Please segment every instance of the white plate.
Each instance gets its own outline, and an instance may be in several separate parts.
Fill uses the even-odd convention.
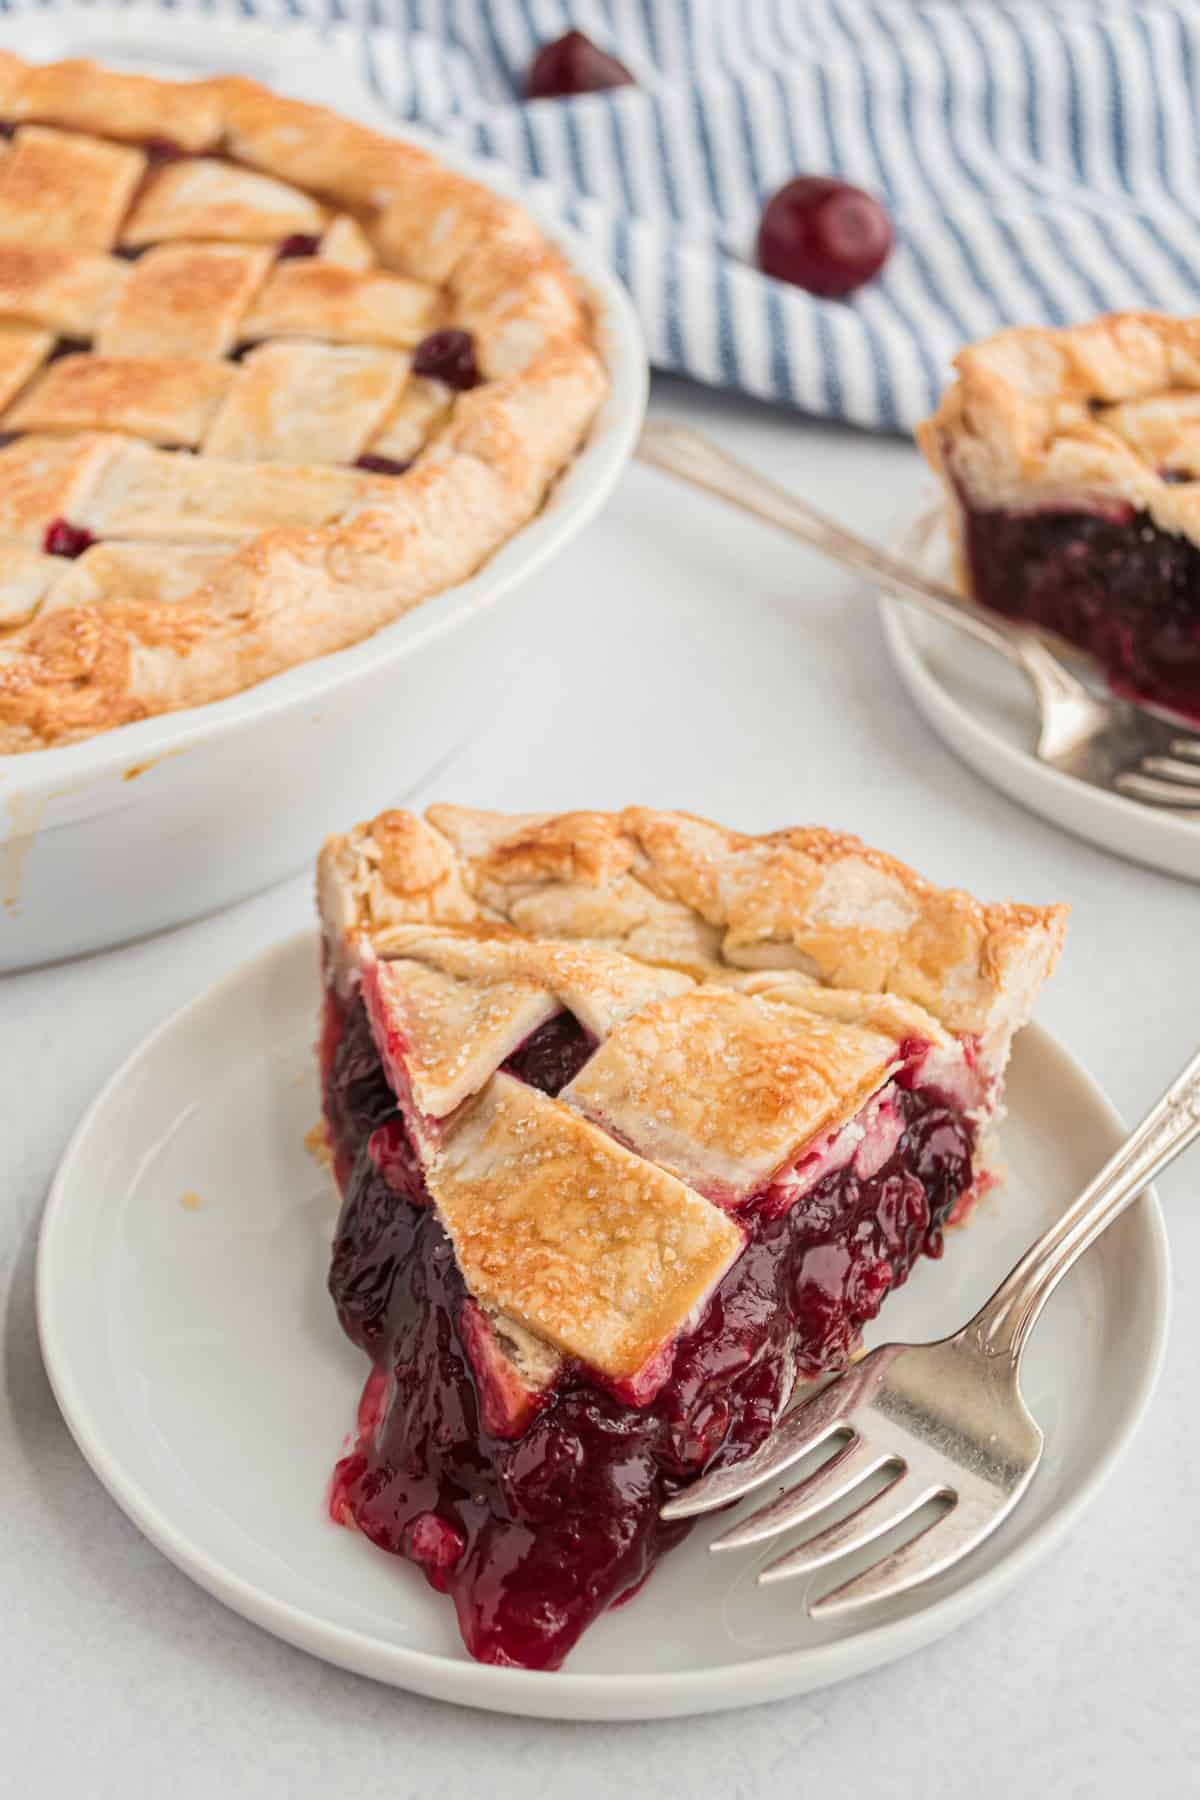
[[[153,1543],[211,1593],[276,1635],[346,1668],[430,1695],[502,1711],[569,1718],[636,1718],[712,1710],[769,1700],[826,1684],[896,1657],[948,1631],[994,1598],[1052,1547],[1095,1493],[1147,1406],[1161,1356],[1167,1311],[1167,1254],[1157,1202],[1145,1199],[1116,1225],[1055,1295],[1029,1349],[1027,1396],[1049,1439],[1043,1466],[1024,1505],[980,1553],[921,1593],[892,1603],[870,1623],[816,1626],[804,1616],[797,1589],[758,1590],[752,1557],[708,1560],[702,1531],[666,1560],[636,1601],[596,1624],[558,1675],[477,1666],[462,1651],[450,1603],[433,1595],[418,1572],[327,1520],[328,1477],[350,1429],[365,1363],[342,1337],[323,1284],[335,1203],[301,1143],[318,1110],[312,1051],[318,995],[316,937],[304,934],[249,963],[161,1026],[111,1080],[78,1127],[50,1194],[41,1236],[37,1294],[42,1347],[57,1398],[80,1448],[110,1492]],[[942,1264],[925,1263],[884,1311],[887,1336],[939,1334],[959,1325],[1119,1138],[1118,1119],[1087,1075],[1044,1031],[1028,1029],[1013,1064],[1004,1146],[1011,1179],[950,1242]]]
[[[1023,806],[1111,854],[1193,880],[1200,880],[1200,820],[1189,820],[1081,782],[1038,761],[1034,753],[1035,711],[1026,679],[1002,657],[950,627],[890,598],[879,603],[884,635],[901,679],[924,716],[951,749],[985,778]],[[917,520],[897,534],[897,550],[929,576],[942,581],[953,580],[948,540],[942,521],[932,522],[928,503]]]

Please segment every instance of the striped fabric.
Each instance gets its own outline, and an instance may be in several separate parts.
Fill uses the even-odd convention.
[[[957,345],[1009,322],[1061,323],[1126,305],[1200,312],[1200,3],[1190,0],[747,0],[159,0],[179,11],[315,23],[350,45],[373,92],[390,111],[510,170],[589,239],[632,290],[656,366],[870,427],[907,428],[932,408]],[[895,217],[899,242],[883,276],[847,302],[824,302],[758,274],[751,259],[762,200],[795,172],[834,172],[881,194]],[[521,102],[521,79],[538,45],[578,26],[632,69],[637,86],[568,101]]]

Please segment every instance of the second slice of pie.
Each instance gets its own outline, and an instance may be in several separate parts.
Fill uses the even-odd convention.
[[[595,1616],[632,1593],[686,1527],[661,1522],[662,1502],[705,1471],[748,1454],[770,1431],[799,1383],[845,1363],[882,1302],[987,1185],[986,1147],[1011,1043],[1061,949],[1065,909],[981,904],[845,837],[810,828],[751,838],[684,815],[647,810],[508,817],[441,806],[424,817],[393,811],[326,843],[319,866],[327,991],[320,1049],[326,1136],[342,1200],[329,1283],[344,1330],[371,1358],[354,1448],[334,1475],[333,1516],[421,1567],[433,1587],[452,1596],[467,1649],[482,1661],[555,1668]]]
[[[1012,328],[963,350],[956,360],[957,375],[935,415],[917,430],[921,448],[946,485],[951,529],[963,589],[982,606],[1051,632],[1094,657],[1115,691],[1200,722],[1200,319],[1126,312],[1064,329]]]

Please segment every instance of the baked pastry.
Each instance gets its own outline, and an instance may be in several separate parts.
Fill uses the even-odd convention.
[[[326,984],[320,1054],[327,1149],[342,1197],[329,1282],[343,1328],[371,1359],[354,1448],[334,1474],[332,1515],[409,1560],[455,1602],[464,1643],[477,1659],[538,1668],[557,1667],[591,1619],[632,1592],[687,1526],[660,1521],[660,1504],[702,1471],[746,1454],[768,1434],[798,1382],[844,1363],[881,1303],[986,1185],[985,1150],[1011,1042],[1060,952],[1066,909],[982,904],[938,888],[854,839],[811,828],[747,837],[687,815],[649,811],[507,816],[436,805],[424,817],[391,811],[324,845],[318,875]]]
[[[957,375],[933,417],[917,430],[918,441],[946,485],[962,586],[981,605],[1047,629],[1095,657],[1115,691],[1200,720],[1200,320],[1128,312],[1067,329],[1009,329],[959,353]]]
[[[180,85],[72,61],[36,68],[0,51],[0,754],[68,742],[148,715],[226,697],[296,663],[354,642],[475,569],[531,517],[583,438],[606,388],[586,306],[561,261],[521,209],[446,168],[425,152],[236,77]]]

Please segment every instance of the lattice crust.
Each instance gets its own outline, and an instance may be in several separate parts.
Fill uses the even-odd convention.
[[[649,1396],[667,1365],[660,1354],[702,1303],[739,1248],[735,1216],[749,1199],[867,1136],[859,1116],[913,1060],[982,1125],[995,1108],[1012,1032],[1025,1020],[1061,946],[1066,909],[982,905],[964,893],[941,890],[856,840],[813,829],[746,837],[688,816],[646,810],[510,817],[435,806],[425,818],[393,811],[324,846],[317,877],[330,980],[347,999],[360,986],[385,1069],[424,1160],[426,1177],[471,1292],[501,1323],[507,1318],[560,1354],[580,1357],[639,1399]],[[533,1031],[566,1011],[584,1030],[582,1066],[554,1101],[524,1086],[502,1067]]]
[[[429,1185],[470,1292],[542,1339],[617,1380],[632,1381],[712,1291],[743,1246],[742,1234],[734,1221],[666,1172],[626,1149],[562,1104],[503,1074],[495,1075],[429,1170]]]
[[[5,53],[0,67],[0,375],[0,735],[0,754],[64,742],[162,710],[218,698],[282,668],[357,639],[473,569],[528,519],[582,438],[605,389],[584,306],[559,260],[520,210],[446,170],[425,153],[238,79],[177,85],[74,61],[36,69]],[[204,578],[185,594],[146,557],[94,559],[90,577],[71,581],[36,558],[86,555],[95,537],[208,548],[179,562]],[[455,333],[456,353],[426,348]]]
[[[925,455],[946,483],[956,518],[964,495],[977,507],[1016,510],[1130,507],[1147,512],[1160,528],[1200,543],[1200,319],[1125,312],[1064,329],[1012,328],[964,349],[956,359],[957,379],[948,386],[937,412],[916,433]]]

